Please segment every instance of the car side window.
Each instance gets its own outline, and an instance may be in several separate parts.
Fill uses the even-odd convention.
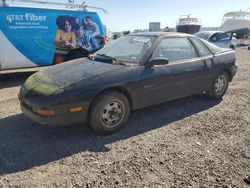
[[[210,42],[216,42],[218,39],[218,33],[216,33],[212,35],[209,39]]]
[[[206,56],[211,54],[206,46],[197,38],[190,38],[191,42],[192,41],[196,48],[200,56]]]
[[[193,58],[198,57],[196,51],[190,42],[187,38],[170,38],[162,40],[156,48],[152,56],[152,58],[164,58],[168,59],[170,63],[175,61],[189,59]]]
[[[219,41],[223,41],[230,40],[230,35],[227,33],[220,33],[218,36],[217,40]]]

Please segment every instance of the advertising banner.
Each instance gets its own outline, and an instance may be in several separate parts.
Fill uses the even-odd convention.
[[[42,66],[56,64],[64,62],[68,52],[73,49],[78,48],[84,48],[90,51],[97,49],[101,47],[101,39],[105,36],[103,27],[100,19],[96,12],[91,12],[82,11],[60,10],[44,9],[32,8],[10,7],[0,7],[0,30],[8,41],[12,44],[15,49],[37,66]],[[8,64],[8,56],[15,56],[15,54],[9,54],[6,52],[5,60]],[[1,49],[4,49],[3,45],[7,41],[1,41]],[[18,62],[21,67],[22,62]],[[16,62],[9,62],[12,63],[18,63]]]

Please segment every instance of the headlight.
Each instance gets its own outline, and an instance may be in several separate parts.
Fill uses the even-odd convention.
[[[36,80],[37,73],[28,78],[25,83],[22,89],[21,90],[21,95],[23,96],[25,95],[31,90],[36,93],[43,96],[48,96],[52,94],[58,90],[58,88],[54,86],[49,85],[44,83],[42,83]]]

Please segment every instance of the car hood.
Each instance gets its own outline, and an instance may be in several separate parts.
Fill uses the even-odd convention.
[[[113,72],[122,67],[122,65],[117,65],[99,62],[86,59],[79,59],[72,61],[68,62],[48,68],[43,71],[39,72],[35,77],[37,81],[60,88],[65,87],[84,79],[90,79],[96,76],[109,72]]]
[[[82,80],[84,80],[91,84],[95,78],[100,76],[103,74],[111,74],[119,69],[121,70],[126,65],[117,65],[99,62],[90,60],[85,58],[86,59],[79,59],[67,62],[51,67],[50,67],[38,72],[26,80],[28,81],[24,84],[27,90],[32,90],[42,95],[50,95],[54,93],[58,90],[69,86]]]

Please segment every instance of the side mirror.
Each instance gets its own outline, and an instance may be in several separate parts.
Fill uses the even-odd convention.
[[[155,65],[165,65],[169,64],[169,60],[165,58],[159,57],[158,58],[154,58],[150,59],[148,63],[147,62],[147,67],[153,67]]]

